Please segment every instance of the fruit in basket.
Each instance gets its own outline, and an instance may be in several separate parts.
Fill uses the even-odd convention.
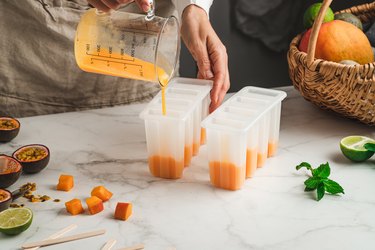
[[[336,62],[339,62],[343,60],[350,60],[358,62],[360,64],[366,64],[374,61],[374,55],[369,41],[364,33],[354,25],[340,20],[334,20],[334,21],[323,23],[319,32],[318,40],[316,46],[315,58]],[[310,29],[304,33],[300,42],[299,47],[299,51],[307,52],[308,44],[312,29]]]
[[[375,21],[368,29],[366,32],[366,35],[369,40],[371,45],[375,47]]]
[[[358,65],[360,64],[356,62],[351,60],[343,60],[339,62],[340,64],[349,65]]]
[[[307,29],[311,27],[312,27],[313,24],[318,15],[322,5],[322,3],[314,3],[316,4],[312,4],[305,12],[303,18],[304,27]],[[325,15],[324,22],[328,22],[334,20],[334,14],[331,8],[328,8],[328,9]]]
[[[350,13],[339,13],[334,16],[335,21],[336,20],[341,20],[350,23],[354,25],[361,30],[363,30],[363,26],[361,20],[356,16]]]

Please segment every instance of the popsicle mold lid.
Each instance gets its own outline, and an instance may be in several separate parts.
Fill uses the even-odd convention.
[[[217,109],[212,113],[208,117],[202,121],[201,126],[205,128],[209,127],[211,128],[218,127],[213,124],[213,119],[219,116],[226,109],[231,108],[241,110],[239,109],[247,110],[247,112],[254,112],[255,115],[245,116],[248,122],[245,130],[249,129],[254,124],[269,111],[274,107],[279,104],[287,96],[284,91],[269,89],[262,88],[258,87],[248,86],[243,88],[238,92],[231,97]]]
[[[184,120],[193,110],[203,102],[204,98],[208,97],[214,81],[208,80],[185,78],[176,77],[171,80],[167,87],[165,91],[167,106],[168,104],[168,99],[172,98],[184,100],[192,102],[188,110],[187,110],[184,118],[180,117],[178,118]],[[139,117],[142,119],[156,118],[156,112],[150,112],[151,109],[155,109],[156,104],[161,100],[161,90],[149,103],[144,110],[140,113]],[[167,115],[162,117],[167,119],[176,118],[174,114],[172,116],[168,115],[169,111],[173,111],[173,105],[167,107]],[[161,110],[161,104],[160,107]]]

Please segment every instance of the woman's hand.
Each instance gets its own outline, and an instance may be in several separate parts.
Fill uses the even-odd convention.
[[[182,16],[181,36],[184,42],[197,64],[198,68],[198,78],[209,79],[214,79],[213,88],[211,92],[211,97],[210,112],[214,111],[222,102],[227,91],[229,90],[230,84],[228,65],[228,57],[226,51],[226,49],[213,29],[208,19],[207,13],[202,9],[195,5],[190,5],[184,9]]]
[[[87,0],[89,4],[90,4],[99,10],[106,12],[110,11],[112,9],[116,10],[117,9],[122,5],[125,4],[135,1],[139,7],[139,8],[145,12],[148,12],[150,8],[150,4],[149,4],[148,0]]]

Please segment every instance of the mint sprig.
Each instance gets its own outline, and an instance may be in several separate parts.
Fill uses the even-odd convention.
[[[318,168],[314,169],[310,164],[306,162],[302,162],[302,163],[296,166],[296,170],[300,170],[301,168],[305,168],[311,171],[312,176],[310,177],[304,182],[305,186],[305,192],[317,190],[317,201],[320,201],[324,196],[326,192],[332,194],[337,194],[341,193],[344,194],[344,190],[341,185],[334,181],[328,178],[330,174],[331,170],[328,162],[324,164],[321,164]]]
[[[364,146],[364,148],[370,151],[375,152],[375,143],[366,143]]]

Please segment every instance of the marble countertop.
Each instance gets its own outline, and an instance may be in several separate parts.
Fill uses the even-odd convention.
[[[41,240],[73,223],[79,226],[70,234],[106,228],[107,233],[102,236],[49,247],[45,249],[100,249],[108,239],[117,239],[117,244],[113,249],[143,243],[146,249],[227,249],[375,249],[375,157],[365,163],[354,164],[343,157],[339,148],[339,142],[342,137],[357,134],[375,138],[375,129],[365,125],[319,109],[304,100],[291,88],[287,88],[288,98],[283,102],[279,151],[276,156],[268,160],[263,168],[257,170],[255,177],[246,181],[242,189],[238,191],[228,191],[215,188],[209,182],[206,148],[201,146],[200,154],[193,158],[191,166],[185,170],[183,178],[178,180],[166,180],[153,177],[148,171],[145,135],[143,121],[137,117],[146,104],[140,104],[95,110],[25,118],[20,119],[22,125],[20,133],[12,142],[0,145],[0,153],[10,154],[21,145],[36,143],[47,145],[51,151],[51,159],[48,167],[39,174],[22,176],[10,189],[15,188],[27,182],[37,182],[37,194],[46,194],[63,202],[30,203],[22,198],[16,201],[23,203],[34,211],[34,219],[31,227],[20,235],[11,237],[0,234],[0,249],[19,249],[22,243]],[[296,171],[295,166],[304,160],[316,166],[327,161],[331,164],[331,177],[344,187],[346,195],[338,196],[326,195],[319,203],[315,199],[315,193],[304,193],[304,183],[308,173],[304,170]],[[104,185],[115,194],[105,205],[105,211],[92,216],[86,214],[71,216],[65,211],[64,202],[73,198],[84,199],[88,197],[93,186]],[[112,219],[117,201],[133,203],[133,214],[127,222]],[[55,187],[61,173],[73,174],[75,178],[75,188],[69,192],[56,191]]]

